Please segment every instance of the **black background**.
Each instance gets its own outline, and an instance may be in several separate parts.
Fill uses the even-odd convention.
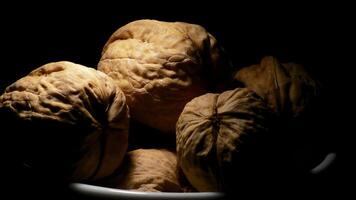
[[[352,168],[350,164],[352,143],[347,136],[354,132],[347,128],[348,124],[352,124],[352,118],[346,115],[352,114],[351,107],[352,103],[351,96],[353,84],[352,74],[353,62],[353,34],[351,30],[354,25],[351,9],[346,5],[320,4],[316,5],[291,3],[287,5],[275,4],[267,4],[241,5],[219,1],[194,3],[187,1],[168,1],[159,3],[127,2],[112,2],[75,4],[71,3],[15,3],[1,7],[1,47],[0,91],[10,84],[36,68],[49,62],[67,60],[95,68],[100,56],[101,50],[107,39],[117,28],[137,19],[155,19],[167,21],[182,21],[199,24],[203,26],[216,37],[229,54],[236,68],[257,63],[266,55],[273,55],[284,62],[291,61],[301,63],[319,79],[324,83],[329,104],[324,111],[332,123],[325,124],[333,134],[334,144],[336,150],[340,155],[337,163],[328,174],[321,178],[319,191],[328,193],[333,192],[338,195],[342,195],[348,190],[351,177]]]
[[[230,54],[236,67],[244,66],[259,62],[261,57],[265,55],[275,55],[282,61],[291,61],[303,63],[317,75],[326,80],[335,79],[339,80],[343,78],[332,76],[339,71],[347,70],[348,66],[344,66],[344,62],[351,54],[350,50],[352,46],[351,41],[352,13],[347,10],[347,6],[329,5],[288,4],[290,5],[272,4],[241,5],[230,3],[216,2],[194,3],[190,1],[150,3],[137,2],[129,3],[119,1],[115,3],[55,3],[21,3],[3,6],[1,16],[1,40],[2,57],[5,62],[1,74],[1,89],[18,78],[26,74],[35,68],[51,61],[68,60],[89,66],[95,67],[100,57],[101,49],[110,35],[119,27],[133,20],[146,18],[170,21],[185,21],[202,25],[217,38]]]

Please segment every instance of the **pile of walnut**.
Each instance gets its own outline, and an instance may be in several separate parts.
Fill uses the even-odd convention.
[[[97,70],[69,62],[54,62],[41,66],[8,87],[0,98],[0,115],[5,118],[7,124],[16,124],[8,134],[15,134],[17,139],[13,141],[23,164],[39,174],[55,180],[77,181],[130,190],[159,192],[224,191],[233,190],[237,180],[247,176],[252,179],[254,174],[270,173],[284,163],[279,158],[276,149],[278,145],[274,138],[280,130],[276,128],[280,119],[284,121],[299,119],[306,114],[320,89],[319,83],[313,79],[301,65],[290,63],[280,63],[275,57],[264,57],[260,64],[243,68],[235,74],[230,65],[229,61],[214,37],[199,25],[177,22],[163,22],[152,20],[138,20],[130,23],[118,29],[105,44]],[[231,83],[235,81],[239,82],[240,88],[231,88]],[[289,134],[286,128],[283,134]]]

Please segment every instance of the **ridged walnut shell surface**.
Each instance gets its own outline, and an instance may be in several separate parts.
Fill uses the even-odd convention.
[[[278,113],[284,116],[296,117],[302,115],[308,107],[310,107],[311,103],[320,92],[320,83],[314,79],[305,69],[302,65],[293,63],[281,63],[274,57],[268,56],[263,58],[259,64],[246,67],[238,71],[235,76],[235,79],[243,83],[247,87],[251,89],[264,98],[268,105]]]
[[[328,150],[329,152],[327,137],[329,137],[325,128],[325,122],[328,121],[324,111],[329,109],[328,106],[329,97],[325,96],[325,91],[321,83],[306,70],[308,69],[299,64],[293,63],[281,63],[274,57],[268,56],[263,58],[259,64],[246,67],[237,72],[234,78],[264,98],[265,102],[281,117],[279,119],[280,123],[276,130],[280,133],[279,139],[284,141],[284,152],[289,156],[285,158],[291,159],[291,166],[295,170],[307,172],[317,165],[325,156]]]
[[[176,154],[168,150],[162,149],[139,149],[128,152],[124,163],[122,168],[118,171],[118,175],[113,177],[109,182],[110,187],[115,187],[115,188],[139,191],[150,192],[182,192],[182,189],[180,185],[179,180],[177,168],[177,159]]]
[[[38,68],[9,86],[0,98],[0,109],[2,113],[6,113],[8,123],[15,124],[12,128],[17,131],[7,133],[16,135],[16,140],[21,142],[21,146],[15,148],[23,148],[22,154],[27,154],[24,159],[34,168],[39,167],[39,171],[49,171],[51,175],[60,174],[71,180],[83,180],[94,179],[107,176],[119,167],[127,148],[128,138],[129,115],[125,97],[110,77],[99,71],[80,65],[64,61],[46,64]]]
[[[98,65],[98,70],[102,71],[111,76],[126,95],[132,118],[159,130],[174,133],[176,121],[185,104],[193,98],[207,92],[207,88],[219,82],[226,70],[221,69],[226,66],[221,56],[221,50],[217,45],[216,39],[202,27],[198,25],[179,22],[165,22],[153,20],[139,20],[130,23],[118,29],[110,38],[104,47],[101,59]]]
[[[219,94],[209,93],[195,98],[186,105],[178,120],[176,129],[177,139],[177,152],[178,162],[187,178],[194,187],[199,191],[224,191],[242,181],[239,177],[231,182],[232,177],[240,173],[244,173],[243,168],[251,168],[255,167],[253,163],[258,163],[261,157],[258,153],[258,149],[263,148],[258,144],[264,142],[263,138],[268,128],[268,120],[270,113],[261,99],[255,93],[248,89],[242,89],[239,88]],[[256,166],[257,169],[264,166]]]

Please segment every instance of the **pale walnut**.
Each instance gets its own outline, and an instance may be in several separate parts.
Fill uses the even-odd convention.
[[[235,80],[242,82],[247,87],[251,89],[264,98],[268,105],[282,116],[295,117],[302,116],[311,105],[313,100],[320,94],[320,83],[309,74],[302,65],[293,63],[281,63],[274,57],[268,56],[263,58],[259,64],[246,67],[238,71],[235,76]]]
[[[271,113],[260,97],[250,90],[245,88],[239,88],[219,94],[209,93],[195,98],[186,105],[178,120],[176,129],[177,139],[177,152],[178,162],[187,178],[190,182],[197,190],[202,192],[209,191],[227,191],[234,187],[241,189],[236,185],[240,184],[245,185],[249,180],[260,181],[254,178],[269,168],[267,164],[274,161],[264,162],[272,157],[267,148],[269,144],[268,139],[269,124],[272,117]],[[249,177],[246,179],[242,176]]]
[[[96,179],[109,175],[120,166],[128,145],[129,115],[125,97],[121,90],[117,87],[109,76],[97,70],[69,62],[62,61],[47,64],[38,68],[9,86],[0,98],[0,109],[2,118],[7,122],[3,124],[8,126],[6,134],[11,135],[14,149],[18,150],[18,155],[25,164],[42,175],[50,177],[64,178],[68,180],[76,181]]]
[[[146,192],[183,192],[184,190],[180,184],[177,163],[177,158],[175,153],[165,149],[139,149],[128,152],[124,163],[117,174],[105,181],[104,182],[104,186],[122,189]]]
[[[118,29],[109,39],[103,49],[101,59],[98,65],[98,70],[105,72],[113,78],[126,95],[132,118],[161,131],[174,133],[176,121],[185,104],[193,98],[205,93],[210,89],[218,88],[222,82],[227,80],[227,77],[229,64],[220,47],[218,47],[216,39],[202,27],[198,25],[179,22],[165,22],[153,20],[139,20],[130,23]]]

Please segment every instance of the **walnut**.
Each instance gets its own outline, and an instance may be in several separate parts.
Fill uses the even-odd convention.
[[[227,191],[232,185],[236,185],[240,181],[243,183],[242,177],[244,173],[251,175],[252,174],[262,173],[267,168],[263,161],[269,158],[268,149],[267,131],[269,131],[269,125],[272,118],[271,112],[260,98],[253,92],[245,88],[239,88],[219,94],[209,93],[195,98],[186,105],[178,120],[176,128],[177,144],[177,152],[178,162],[187,178],[194,187],[199,191]]]
[[[177,160],[176,154],[168,150],[164,149],[139,149],[128,152],[124,163],[122,167],[117,174],[103,182],[105,186],[117,188],[137,191],[152,192],[182,192],[183,190],[180,184],[178,173]]]
[[[326,134],[323,130],[325,121],[322,112],[327,108],[322,95],[322,84],[310,74],[302,65],[294,63],[281,63],[274,57],[268,56],[263,58],[259,64],[250,66],[243,68],[236,73],[235,79],[261,96],[268,105],[279,116],[278,125],[275,130],[276,134],[279,134],[278,139],[284,142],[281,148],[286,155],[285,158],[290,159],[290,171],[295,170],[299,173],[303,171],[306,172],[316,166],[325,156]]]
[[[236,80],[242,82],[247,87],[255,91],[259,95],[264,98],[268,105],[278,113],[283,116],[296,117],[303,115],[308,108],[310,107],[312,102],[320,91],[320,83],[316,80],[312,78],[302,65],[291,63],[281,63],[275,58],[271,56],[263,57],[260,64],[247,67],[240,70],[236,73],[235,78]]]
[[[117,169],[121,163],[128,145],[128,137],[129,115],[125,97],[110,77],[99,71],[80,65],[65,61],[49,63],[38,68],[9,86],[0,98],[0,107],[1,115],[5,116],[11,129],[7,133],[13,135],[19,143],[16,148],[21,150],[19,154],[27,165],[43,174],[49,173],[51,177],[58,176],[75,181],[95,179],[107,176]]]
[[[216,39],[202,27],[197,25],[180,22],[164,22],[153,20],[138,20],[130,23],[118,29],[109,39],[103,49],[102,56],[98,66],[98,70],[105,72],[113,78],[126,95],[132,118],[159,130],[174,133],[175,128],[175,124],[185,104],[193,98],[207,92],[209,88],[219,87],[216,85],[227,78],[223,76],[228,70],[222,68],[228,67],[227,58],[223,56],[222,49],[218,47]]]

